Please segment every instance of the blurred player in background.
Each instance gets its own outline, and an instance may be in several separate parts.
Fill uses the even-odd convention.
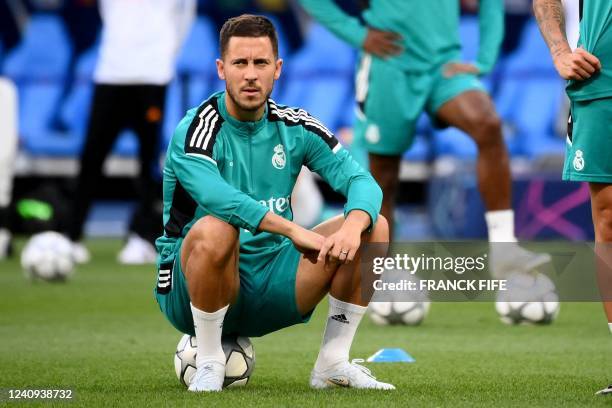
[[[61,132],[67,131],[68,127],[63,121],[61,117],[61,112],[63,103],[68,96],[76,79],[77,63],[82,55],[94,45],[99,34],[101,23],[96,0],[64,0],[59,11],[70,40],[70,58],[68,63],[68,67],[59,98],[52,116],[50,125],[54,129]]]
[[[331,0],[300,0],[305,9],[316,19],[337,35],[362,51],[356,79],[356,96],[359,107],[355,132],[356,141],[369,152],[370,170],[384,192],[382,212],[392,228],[396,195],[399,184],[399,168],[402,154],[411,147],[416,123],[422,111],[426,111],[438,126],[454,126],[469,134],[478,147],[477,172],[479,189],[487,211],[485,215],[490,242],[512,242],[511,246],[491,246],[491,268],[495,276],[503,276],[516,271],[528,271],[550,261],[549,254],[535,254],[518,246],[514,230],[514,213],[511,207],[511,183],[508,153],[502,136],[501,123],[491,100],[477,76],[491,72],[496,60],[504,31],[504,13],[502,0],[481,0],[479,9],[480,23],[480,46],[476,62],[462,62],[458,29],[459,21],[459,0],[422,1],[418,0],[372,0],[362,15],[365,25],[359,19],[348,16]]]
[[[604,250],[597,255],[605,261],[611,261],[609,246],[612,241],[612,161],[611,157],[612,139],[612,2],[608,0],[581,0],[579,5],[580,25],[578,46],[573,52],[566,38],[564,12],[561,0],[534,0],[534,11],[542,34],[549,47],[555,67],[560,75],[568,81],[566,91],[571,100],[571,104],[563,179],[567,180],[584,181],[589,183],[596,244],[596,251]],[[612,333],[612,301],[606,301],[604,304],[609,326]],[[598,264],[603,280],[609,279],[610,264],[602,268]],[[612,395],[612,385],[597,393],[604,395]],[[608,287],[599,287],[603,294],[609,291]]]
[[[121,131],[126,128],[132,128],[138,137],[140,166],[136,189],[138,197],[138,205],[132,217],[127,243],[117,257],[120,262],[129,264],[152,263],[156,260],[156,252],[152,243],[161,230],[154,206],[159,200],[159,186],[153,174],[158,155],[167,85],[172,79],[179,50],[195,16],[196,5],[195,0],[100,0],[99,4],[103,25],[100,53],[94,75],[95,89],[86,139],[81,158],[76,190],[68,234],[73,243],[75,259],[79,262],[85,262],[90,258],[87,249],[79,242],[82,238],[84,224],[101,175],[104,161],[110,152]]]
[[[370,174],[359,166],[333,135],[316,119],[303,110],[278,105],[269,98],[275,82],[280,76],[283,61],[278,57],[278,43],[275,28],[266,17],[244,15],[228,20],[220,31],[220,57],[217,61],[218,76],[226,82],[226,90],[213,95],[198,107],[190,110],[177,127],[167,153],[164,171],[164,235],[157,240],[160,260],[156,297],[162,311],[178,330],[197,336],[196,373],[191,381],[190,391],[222,391],[226,359],[221,344],[222,333],[249,336],[261,336],[294,324],[307,322],[317,304],[329,292],[329,312],[322,345],[310,379],[313,389],[334,386],[376,389],[394,389],[392,385],[377,381],[366,368],[349,361],[349,351],[356,331],[369,301],[362,292],[360,271],[361,241],[388,243],[388,223],[379,214],[382,192]],[[306,165],[347,198],[344,216],[338,216],[310,230],[293,223],[290,196],[302,165]]]
[[[17,148],[18,132],[18,116],[17,111],[18,107],[17,90],[14,84],[9,79],[0,77],[0,186],[0,260],[8,256],[11,250],[11,243],[10,220],[9,208],[11,203],[13,178],[14,176],[14,162]]]

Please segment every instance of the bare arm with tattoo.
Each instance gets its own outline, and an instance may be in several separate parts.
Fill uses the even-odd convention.
[[[534,0],[533,5],[536,18],[541,32],[550,50],[555,67],[559,74],[565,79],[584,80],[590,78],[593,74],[601,69],[601,64],[599,59],[582,48],[578,48],[572,52],[567,40],[565,32],[565,23],[564,12],[561,0]]]

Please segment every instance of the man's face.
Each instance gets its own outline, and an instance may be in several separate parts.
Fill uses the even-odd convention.
[[[266,101],[273,89],[274,81],[280,77],[282,64],[282,60],[276,60],[274,54],[271,41],[268,37],[231,37],[224,56],[216,61],[219,78],[226,81],[226,90],[235,107],[228,106],[228,108],[238,108],[233,113],[239,116],[245,116],[247,120],[252,120],[251,115],[262,113]]]

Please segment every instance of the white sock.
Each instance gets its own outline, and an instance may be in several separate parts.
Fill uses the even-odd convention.
[[[517,242],[517,240],[514,231],[514,212],[511,208],[507,210],[487,211],[485,217],[488,229],[488,234],[489,242]]]
[[[609,322],[608,325],[611,333],[612,335],[612,322]]]
[[[367,308],[362,306],[348,303],[338,300],[329,294],[329,308],[328,317],[321,347],[315,366],[315,370],[322,371],[340,362],[348,361],[350,348],[357,328]]]
[[[225,364],[226,359],[222,348],[221,341],[222,330],[224,317],[228,309],[228,305],[214,312],[210,313],[200,310],[191,303],[191,308],[194,322],[194,326],[196,337],[197,350],[196,361],[196,367],[199,367],[202,361],[209,360],[213,360]]]

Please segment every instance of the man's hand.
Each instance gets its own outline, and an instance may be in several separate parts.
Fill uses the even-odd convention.
[[[288,237],[290,238],[297,250],[305,255],[307,259],[311,260],[314,263],[317,259],[317,255],[321,249],[326,238],[317,233],[298,226],[296,223],[296,227]]]
[[[402,46],[398,43],[401,41],[401,37],[398,33],[377,30],[372,28],[368,28],[368,32],[363,44],[363,49],[368,53],[384,59],[396,55],[400,54],[403,50]]]
[[[593,55],[582,48],[577,48],[572,52],[564,52],[554,55],[553,61],[556,69],[563,79],[582,80],[590,78],[595,73],[601,70],[601,64],[598,58]]]
[[[366,212],[359,210],[353,210],[348,215],[342,226],[338,231],[326,238],[320,251],[318,257],[318,261],[326,260],[326,256],[331,261],[346,264],[352,262],[361,244],[361,235],[365,229],[370,225],[370,217]]]
[[[361,231],[349,228],[343,225],[338,231],[326,238],[318,255],[318,261],[323,261],[328,257],[331,262],[343,263],[344,264],[349,263],[354,259],[361,242]]]
[[[449,78],[459,74],[464,74],[469,73],[477,75],[480,74],[480,70],[473,64],[469,63],[455,62],[450,62],[445,65],[443,72],[444,77]]]
[[[568,43],[565,32],[565,14],[563,8],[562,0],[534,0],[533,3],[534,14],[538,23],[541,32],[550,50],[556,70],[564,79],[583,80],[590,78],[593,74],[601,70],[601,63],[596,57],[582,48],[578,48],[572,51]]]
[[[287,237],[293,242],[294,246],[310,260],[315,264],[316,258],[325,240],[323,236],[315,232],[306,229],[268,210],[258,227],[259,230],[282,235]]]

